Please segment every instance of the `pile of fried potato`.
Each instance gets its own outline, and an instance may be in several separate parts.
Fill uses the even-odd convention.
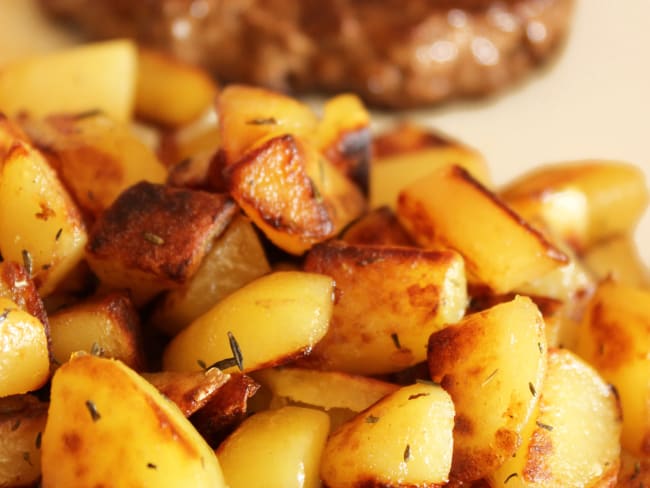
[[[220,90],[204,72],[118,39],[24,60],[0,68],[0,423],[0,486],[89,487],[93,486],[220,487],[642,487],[650,484],[650,274],[636,253],[632,233],[650,198],[641,170],[624,162],[590,160],[543,166],[500,188],[493,186],[485,160],[475,150],[430,130],[403,123],[380,134],[371,134],[369,114],[353,94],[326,100],[319,113],[300,101],[258,88],[233,85]]]

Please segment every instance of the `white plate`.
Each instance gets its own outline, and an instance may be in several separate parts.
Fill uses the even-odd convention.
[[[480,103],[456,103],[437,109],[409,112],[401,114],[438,128],[479,149],[487,158],[496,182],[502,183],[536,165],[548,162],[588,158],[616,159],[632,162],[644,169],[650,186],[650,59],[646,51],[650,43],[650,0],[577,0],[574,22],[566,47],[559,58],[550,66],[513,90],[499,97]],[[0,62],[29,52],[49,50],[74,42],[70,37],[53,27],[39,15],[35,0],[0,0]],[[646,212],[637,233],[637,242],[646,263],[650,263],[650,212]]]

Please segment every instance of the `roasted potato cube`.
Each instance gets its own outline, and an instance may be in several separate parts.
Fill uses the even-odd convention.
[[[588,248],[582,256],[584,266],[599,280],[610,278],[619,283],[633,286],[650,287],[650,270],[640,257],[636,244],[632,236],[628,235],[620,235],[600,242]]]
[[[271,139],[226,169],[226,179],[230,193],[244,211],[275,245],[293,254],[302,254],[316,243],[321,242],[334,235],[365,210],[365,203],[360,191],[311,146],[292,136],[288,135]]]
[[[189,417],[208,403],[232,377],[228,374],[224,373],[217,368],[211,368],[205,371],[195,372],[165,372],[145,373],[141,375],[154,386],[167,398],[176,404],[183,413],[185,417]]]
[[[455,251],[430,251],[413,248],[349,245],[335,241],[318,245],[308,254],[304,266],[305,271],[329,275],[336,282],[337,296],[328,333],[305,360],[306,364],[322,369],[335,370],[359,374],[378,374],[402,370],[426,359],[426,345],[430,334],[448,323],[458,321],[464,314],[467,303],[467,295],[463,261]]]
[[[239,373],[229,374],[229,380],[218,390],[218,394],[212,396],[191,418],[192,423],[211,446],[217,446],[250,414],[248,400],[256,394],[261,386],[249,376]],[[207,372],[218,369],[211,367]],[[201,373],[183,373],[187,374],[203,374]]]
[[[45,326],[35,317],[20,309],[16,303],[6,298],[0,298],[0,397],[28,392],[38,389],[49,379],[50,367],[48,340]]]
[[[139,305],[147,301],[160,291],[182,285],[194,275],[216,236],[220,235],[230,222],[236,211],[236,205],[225,195],[168,187],[145,182],[141,182],[127,189],[96,222],[89,238],[86,255],[90,267],[105,284],[114,288],[124,288],[131,291],[134,302]]]
[[[478,152],[438,132],[406,122],[376,136],[373,141],[373,156],[370,174],[370,204],[372,208],[386,205],[395,209],[399,192],[405,187],[441,167],[454,164],[463,167],[477,180],[490,187],[490,179],[486,163]]]
[[[456,411],[454,430],[454,452],[451,470],[453,477],[461,481],[473,481],[490,474],[515,452],[519,445],[521,433],[536,406],[546,370],[547,349],[543,318],[534,303],[528,297],[517,297],[512,301],[500,304],[481,312],[466,316],[460,323],[449,326],[431,335],[428,347],[428,362],[431,378],[438,383],[452,396]]]
[[[289,134],[299,137],[313,134],[318,124],[318,119],[309,106],[291,97],[262,88],[232,84],[223,89],[218,98],[217,105],[217,110],[219,118],[222,147],[226,155],[227,164],[234,164],[256,145],[263,141],[277,136]]]
[[[272,397],[270,404],[271,408],[281,405],[303,405],[325,410],[330,416],[330,424],[332,428],[338,428],[341,424],[398,389],[398,385],[367,377],[354,375],[333,371],[322,371],[291,367],[276,368],[260,370],[254,373],[255,379],[264,387],[271,391]]]
[[[441,487],[448,481],[453,447],[454,404],[448,394],[440,387],[428,384],[415,384],[401,388],[383,399],[342,426],[331,435],[327,442],[321,463],[321,476],[325,486],[340,488],[351,488],[363,486],[400,487]]]
[[[118,120],[125,121],[130,120],[133,110],[137,68],[137,52],[133,42],[125,40],[114,40],[75,47],[56,52],[36,56],[11,63],[0,69],[0,110],[12,116],[24,110],[34,116],[43,116],[57,112],[81,112],[89,110],[100,110]]]
[[[513,212],[462,168],[456,165],[443,167],[403,189],[399,196],[397,212],[399,219],[418,244],[427,247],[449,247],[458,251],[464,258],[470,284],[478,288],[486,287],[494,293],[507,293],[516,287],[545,274],[568,262],[567,256]]]
[[[16,395],[0,399],[0,487],[14,487],[33,486],[41,476],[41,451],[41,434],[44,428],[47,416],[48,404],[40,401],[35,397],[30,395]]]
[[[163,369],[175,371],[196,371],[219,361],[238,355],[235,350],[240,349],[243,371],[247,372],[271,366],[280,365],[310,352],[314,346],[327,332],[333,304],[334,281],[330,278],[319,274],[287,271],[273,273],[257,279],[229,295],[179,333],[169,344],[163,355]],[[224,371],[235,371],[234,365]],[[233,347],[234,342],[238,343],[238,347]]]
[[[139,317],[130,299],[123,292],[113,292],[106,295],[92,298],[68,307],[50,315],[50,326],[53,358],[59,365],[67,362],[73,353],[82,351],[104,357],[118,359],[133,369],[139,370],[144,368],[144,356]]]
[[[217,238],[195,274],[187,283],[178,288],[168,291],[154,311],[151,322],[170,335],[174,335],[229,294],[255,279],[271,271],[260,241],[251,224],[245,216],[237,215],[222,235]]]
[[[49,323],[48,318],[43,301],[40,296],[34,283],[30,278],[24,266],[14,262],[8,261],[0,262],[0,298],[5,298],[15,302],[18,307],[40,320],[49,332]]]
[[[209,447],[178,408],[164,397],[149,383],[119,361],[88,355],[73,358],[57,370],[52,380],[51,399],[47,423],[42,437],[42,483],[44,488],[64,486],[70,488],[108,485],[172,487],[185,486],[219,488],[226,487],[217,458]],[[121,446],[117,450],[107,446]]]
[[[413,240],[408,234],[397,218],[393,210],[386,206],[383,206],[378,208],[371,210],[349,226],[341,233],[340,239],[350,244],[409,246],[416,246]]]
[[[363,103],[356,95],[348,94],[342,94],[326,100],[323,106],[323,114],[313,137],[317,148],[336,168],[357,184],[364,194],[368,194],[371,147],[370,116]]]
[[[606,381],[614,385],[619,395],[623,413],[622,446],[634,455],[650,457],[650,290],[606,281],[601,284],[589,303],[577,336],[575,351],[595,368]]]
[[[83,258],[83,250],[87,240],[87,234],[80,213],[53,169],[48,164],[39,152],[24,143],[17,142],[9,152],[0,168],[0,220],[2,227],[0,234],[0,249],[5,260],[25,263],[28,273],[34,280],[42,296],[48,295]]]
[[[197,118],[212,104],[217,93],[216,85],[208,73],[192,65],[184,63],[168,54],[141,47],[138,51],[138,64],[135,103],[135,110],[138,116],[148,120],[168,126],[176,127],[190,122]]]
[[[616,395],[612,388],[604,382],[592,368],[567,350],[549,350],[547,372],[537,411],[532,417],[522,436],[523,441],[518,451],[490,476],[490,486],[507,488],[518,487],[584,487],[603,488],[615,486],[619,465],[620,445],[619,441],[621,418]]]
[[[35,146],[41,149],[77,203],[86,213],[95,218],[113,203],[119,194],[127,188],[143,180],[155,183],[164,183],[167,172],[153,151],[140,140],[126,123],[114,121],[100,112],[89,112],[77,114],[54,115],[42,120],[36,119],[27,119],[23,125],[33,141]]]
[[[319,467],[321,455],[329,429],[329,418],[322,412],[310,409],[290,406],[281,409],[257,413],[249,418],[219,446],[217,453],[226,481],[231,488],[253,488],[257,487],[278,488],[320,488]]]
[[[580,252],[599,240],[633,230],[648,204],[649,196],[646,180],[640,168],[626,163],[610,161],[578,161],[545,166],[527,173],[504,188],[500,194],[506,203],[531,222],[540,223]]]

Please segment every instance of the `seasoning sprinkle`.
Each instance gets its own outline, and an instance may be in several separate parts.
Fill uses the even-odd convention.
[[[201,359],[197,359],[197,364],[204,370],[208,369],[205,362]]]
[[[28,463],[31,466],[33,466],[32,461],[31,463],[30,453],[26,451],[25,453],[24,451],[22,456],[24,461]]]
[[[537,343],[540,354],[543,353],[543,347],[541,343],[542,342],[539,342]]]
[[[365,418],[365,422],[370,424],[374,424],[378,422],[380,419],[380,418],[373,415],[370,415]]]
[[[32,276],[33,266],[33,262],[32,257],[29,251],[23,248],[22,253],[23,264],[26,270],[28,276],[30,277]]]
[[[102,110],[98,108],[94,108],[96,109],[92,109],[78,113],[73,116],[76,121],[97,116],[103,114]]]
[[[60,239],[63,229],[61,228],[59,228],[55,236],[55,240],[58,241]]]
[[[398,334],[394,332],[395,333],[391,333],[391,338],[394,344],[397,349],[401,349],[401,345]]]
[[[411,456],[411,451],[410,444],[407,444],[404,451],[403,456],[404,462],[408,462],[410,460]]]
[[[37,434],[35,441],[35,445],[36,449],[40,449],[41,447],[42,436],[42,432],[40,430]]]
[[[424,393],[425,392],[421,393],[415,394],[409,396],[407,400],[411,400],[423,397],[429,396],[429,393]]]
[[[246,121],[247,124],[252,125],[273,125],[277,124],[277,120],[273,117],[268,117],[266,118],[256,118]]]
[[[240,371],[243,371],[244,367],[243,366],[243,356],[239,345],[231,331],[228,331],[227,333],[231,350],[237,366]]]
[[[154,463],[148,462],[147,464],[147,468],[152,469],[157,469],[157,467]]]
[[[510,473],[512,474],[508,475],[504,481],[504,484],[508,483],[512,478],[518,477],[518,474],[516,473]]]
[[[11,429],[12,432],[17,430],[20,426],[21,425],[21,421],[22,420],[18,419],[12,424]]]
[[[536,421],[536,425],[541,428],[546,430],[551,431],[553,430],[553,426],[543,423],[539,421]]]
[[[89,400],[88,399],[85,403],[85,404],[89,412],[91,417],[94,422],[98,421],[101,417],[101,416],[93,402]]]
[[[529,385],[529,389],[533,397],[535,397],[537,393],[535,388],[532,382],[529,382],[528,387]]]
[[[155,245],[162,245],[165,243],[164,239],[160,236],[156,234],[149,232],[144,232],[143,234],[143,238],[147,241]]]
[[[488,383],[495,377],[499,370],[497,367],[493,372],[488,375],[482,383],[481,386],[485,386]]]
[[[1,314],[0,312],[0,323],[4,321],[8,316],[12,309],[9,308],[5,308]]]

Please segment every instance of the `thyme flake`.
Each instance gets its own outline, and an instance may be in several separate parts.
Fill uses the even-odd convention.
[[[370,424],[374,424],[378,422],[380,419],[379,417],[372,415],[370,415],[365,418],[365,422]]]
[[[35,445],[36,449],[40,449],[41,447],[42,437],[42,433],[43,432],[39,431],[35,439]]]
[[[147,241],[155,245],[159,246],[164,244],[165,243],[164,239],[160,236],[156,234],[149,232],[144,232],[143,234],[143,238]]]
[[[536,421],[536,425],[541,428],[546,430],[551,431],[553,430],[553,426],[543,423],[539,421]]]
[[[23,248],[22,253],[23,264],[26,270],[28,276],[30,277],[32,276],[33,266],[33,262],[31,254],[28,250],[24,249]]]
[[[266,117],[262,118],[257,118],[251,119],[246,121],[246,124],[253,125],[274,125],[278,123],[276,119],[273,117]]]
[[[147,464],[147,468],[152,469],[157,469],[157,465],[153,463],[149,462]]]
[[[401,345],[400,340],[398,334],[394,332],[395,333],[391,333],[391,338],[394,344],[397,349],[401,349]]]
[[[243,363],[243,356],[239,345],[231,331],[228,331],[227,333],[231,350],[237,366],[240,371],[243,371],[244,368]]]
[[[63,229],[61,228],[59,228],[55,236],[55,240],[58,241],[60,239]]]
[[[408,462],[411,458],[411,451],[410,444],[407,444],[404,451],[403,456],[403,458],[404,462]]]
[[[504,481],[504,484],[506,484],[513,478],[518,477],[518,474],[513,472],[509,475],[508,475]]]
[[[22,455],[24,461],[30,465],[31,466],[33,466],[31,459],[30,454],[28,451],[24,451]]]
[[[528,383],[529,389],[533,397],[536,397],[537,394],[536,389],[532,382],[530,382]]]
[[[91,418],[93,422],[97,422],[101,417],[101,416],[95,405],[91,400],[86,400],[85,404],[90,414]]]
[[[429,393],[425,393],[423,392],[421,393],[413,394],[408,397],[408,400],[412,400],[423,397],[429,396]]]

